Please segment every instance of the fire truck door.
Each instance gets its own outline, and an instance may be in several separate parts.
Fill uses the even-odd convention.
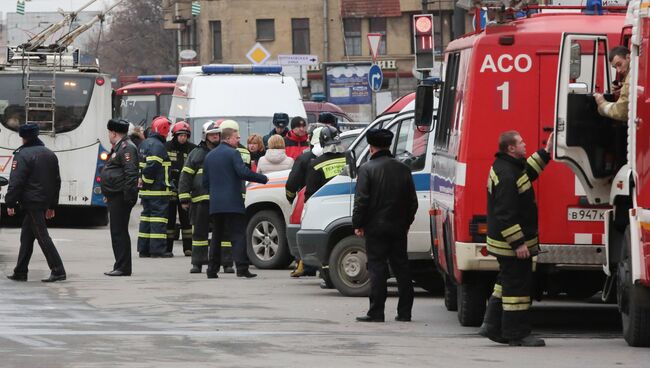
[[[609,202],[610,186],[611,177],[615,174],[618,168],[615,137],[618,128],[621,124],[602,116],[598,112],[593,93],[602,93],[610,99],[609,90],[612,72],[607,57],[607,37],[603,35],[570,34],[565,33],[562,40],[559,58],[555,113],[555,134],[554,159],[568,165],[578,178],[585,190],[589,202],[593,204],[604,204]]]

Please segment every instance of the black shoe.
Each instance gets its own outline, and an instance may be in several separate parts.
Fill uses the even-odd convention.
[[[235,271],[233,267],[231,266],[223,266],[223,272],[229,274],[235,273]]]
[[[489,333],[489,329],[487,324],[483,323],[479,329],[478,333],[479,335],[487,338],[494,342],[502,344],[508,344],[508,340],[500,336],[499,336]]]
[[[374,317],[366,315],[361,317],[356,317],[356,321],[361,322],[383,322],[385,321],[384,317]]]
[[[66,274],[54,275],[56,274],[51,274],[48,278],[40,280],[43,282],[48,282],[46,283],[61,281],[66,280]]]
[[[218,278],[218,273],[214,272],[206,272],[208,280],[209,279],[213,279]]]
[[[326,281],[322,280],[319,285],[320,288],[323,289],[331,289],[334,287],[329,286]]]
[[[545,341],[542,339],[529,335],[521,339],[511,340],[507,342],[511,346],[535,347],[541,347],[545,346]]]
[[[150,254],[146,253],[144,253],[140,252],[139,254],[139,258],[150,258],[151,256]]]
[[[174,256],[173,253],[169,252],[164,252],[166,253],[158,254],[153,254],[152,253],[151,258],[172,258]]]
[[[22,274],[14,273],[11,275],[7,275],[6,277],[11,280],[16,281],[27,281],[27,274]]]
[[[251,273],[247,268],[246,270],[240,271],[238,269],[237,273],[237,277],[252,278],[256,277],[258,275]]]
[[[131,273],[124,272],[120,270],[113,270],[111,271],[103,273],[108,276],[131,276]]]
[[[398,315],[395,317],[395,321],[402,322],[411,322],[411,317],[405,317]]]
[[[192,251],[190,250],[184,250],[184,254],[186,257],[190,257],[192,255]]]
[[[199,265],[193,265],[193,266],[190,271],[190,273],[194,273],[192,274],[198,273],[202,273],[202,267]]]

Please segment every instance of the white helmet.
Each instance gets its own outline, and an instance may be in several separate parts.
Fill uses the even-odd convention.
[[[205,141],[206,139],[207,134],[217,133],[221,133],[221,129],[220,128],[214,121],[210,120],[203,124],[202,131],[202,140]]]
[[[222,130],[225,129],[231,129],[239,131],[239,125],[236,121],[232,120],[226,120],[222,122],[221,123],[219,126]]]

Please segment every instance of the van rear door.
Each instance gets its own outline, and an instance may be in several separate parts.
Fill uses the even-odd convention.
[[[612,74],[607,55],[608,48],[607,35],[590,35],[565,33],[562,40],[559,58],[554,130],[555,134],[554,159],[568,165],[575,174],[585,190],[589,202],[593,204],[605,204],[609,202],[611,179],[624,161],[626,125],[602,116],[598,113],[593,93],[604,93],[606,98],[610,98],[609,89]],[[619,142],[623,142],[623,152],[620,152]]]

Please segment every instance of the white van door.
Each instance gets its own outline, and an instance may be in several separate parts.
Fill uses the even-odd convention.
[[[589,202],[593,204],[604,204],[609,202],[611,179],[625,160],[625,124],[600,115],[593,94],[602,92],[608,100],[614,96],[609,95],[612,72],[608,59],[608,44],[606,35],[564,34],[562,40],[559,58],[556,100],[554,158],[570,167],[584,188]]]

